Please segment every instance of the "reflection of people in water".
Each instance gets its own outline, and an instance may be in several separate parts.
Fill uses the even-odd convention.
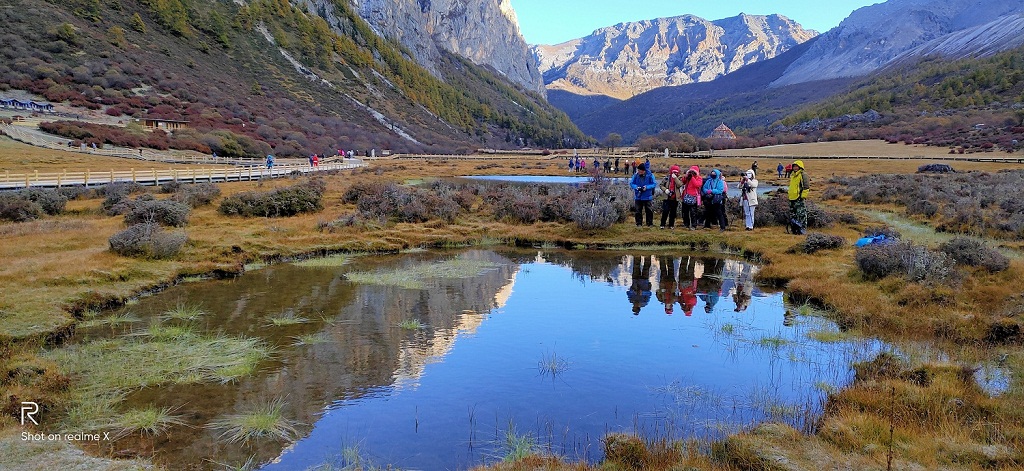
[[[678,297],[676,285],[675,268],[675,257],[669,256],[663,256],[658,259],[660,272],[659,281],[659,287],[656,293],[657,299],[664,304],[665,315],[672,315],[675,303]]]
[[[646,306],[649,302],[652,294],[651,290],[650,273],[651,257],[639,256],[632,257],[632,282],[627,294],[628,301],[633,305],[632,309],[633,315],[638,315],[642,307]]]
[[[697,279],[697,283],[698,297],[706,303],[704,308],[706,313],[711,313],[719,301],[722,294],[722,287],[723,283],[722,274],[724,271],[724,261],[720,259],[709,258],[704,260],[704,271],[703,276]]]
[[[678,284],[679,290],[679,302],[683,309],[685,316],[689,317],[697,303],[697,278],[699,278],[698,271],[702,276],[703,272],[703,264],[693,257],[687,257],[685,263],[685,267],[681,266]]]
[[[752,298],[753,288],[753,275],[751,265],[744,263],[736,279],[736,283],[735,292],[733,297],[736,312],[744,312],[749,306]]]

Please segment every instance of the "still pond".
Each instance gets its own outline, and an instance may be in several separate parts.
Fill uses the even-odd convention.
[[[253,271],[235,279],[182,284],[125,308],[139,321],[127,326],[86,329],[79,344],[140,332],[178,305],[200,306],[205,315],[188,322],[207,333],[260,339],[275,351],[254,375],[230,382],[147,387],[126,396],[121,408],[168,407],[184,422],[153,441],[154,460],[173,469],[212,469],[256,463],[268,470],[303,470],[326,463],[341,465],[359,455],[363,463],[421,470],[465,469],[504,458],[510,440],[575,460],[598,461],[602,456],[600,437],[612,432],[636,433],[651,438],[717,438],[764,420],[783,421],[803,430],[819,416],[826,392],[852,381],[851,362],[868,359],[885,346],[870,340],[846,340],[832,323],[786,303],[782,292],[754,285],[757,267],[746,262],[687,252],[523,250],[499,249],[332,258],[322,263],[279,264]],[[292,441],[257,439],[231,443],[210,423],[260,404],[277,403],[296,433]]]

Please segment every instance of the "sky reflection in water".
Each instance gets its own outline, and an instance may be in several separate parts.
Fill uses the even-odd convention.
[[[877,342],[818,342],[808,337],[809,332],[835,330],[835,326],[821,319],[786,314],[782,293],[762,291],[751,281],[756,268],[746,263],[708,257],[610,253],[590,254],[555,251],[524,256],[504,254],[519,263],[489,251],[475,254],[503,264],[483,278],[503,277],[505,284],[485,283],[476,295],[494,297],[492,310],[457,312],[454,325],[405,334],[391,381],[332,402],[307,436],[291,446],[265,469],[303,469],[337,459],[346,447],[356,447],[374,463],[408,469],[464,469],[500,458],[506,430],[534,437],[540,447],[571,459],[595,460],[601,457],[600,438],[610,432],[634,432],[657,438],[718,437],[760,420],[780,420],[802,428],[820,412],[823,390],[850,381],[849,363],[879,350]],[[383,290],[393,297],[465,296],[444,280],[423,291],[368,285],[358,287],[354,305],[378,298]]]

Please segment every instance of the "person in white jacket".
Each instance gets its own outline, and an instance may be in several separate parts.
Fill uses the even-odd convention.
[[[745,218],[745,224],[746,230],[752,230],[754,225],[754,212],[758,204],[757,195],[757,190],[758,182],[755,173],[752,169],[747,170],[741,184],[741,203]]]

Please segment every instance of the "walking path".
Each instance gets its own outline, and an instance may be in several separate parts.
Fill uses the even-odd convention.
[[[94,149],[89,147],[71,148],[67,146],[68,139],[25,126],[0,124],[0,131],[14,139],[33,146],[68,152],[75,152],[139,160],[141,168],[126,170],[61,172],[41,173],[37,171],[30,173],[14,173],[4,170],[0,178],[0,190],[40,187],[56,188],[79,185],[86,186],[122,182],[133,182],[145,185],[156,185],[173,181],[218,183],[222,182],[255,180],[297,174],[354,169],[367,165],[361,159],[326,158],[313,168],[303,159],[279,159],[271,169],[266,169],[263,159],[214,157],[192,151],[139,149],[110,146]],[[218,165],[218,168],[143,169],[146,162]]]

